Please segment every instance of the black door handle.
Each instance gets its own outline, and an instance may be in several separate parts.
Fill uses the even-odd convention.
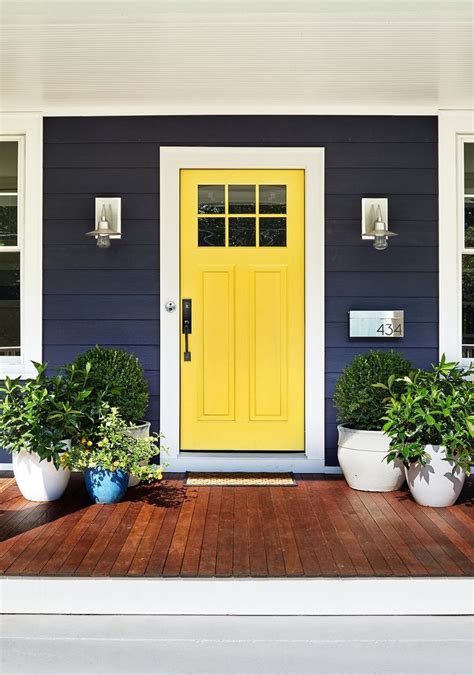
[[[189,350],[188,337],[192,332],[192,299],[182,299],[182,332],[185,337],[185,342],[184,361],[191,361],[191,353]]]

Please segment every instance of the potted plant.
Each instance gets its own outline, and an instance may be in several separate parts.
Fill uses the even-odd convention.
[[[391,439],[387,460],[390,464],[401,461],[404,465],[409,489],[416,502],[424,506],[441,507],[453,505],[460,494],[466,475],[470,474],[474,444],[474,383],[471,378],[474,374],[474,367],[464,370],[456,362],[447,362],[444,354],[439,364],[433,366],[431,371],[417,370],[401,379],[402,389],[394,389],[395,383],[392,379],[387,385],[379,385],[381,390],[388,389],[390,394],[384,418],[384,430]]]
[[[21,382],[19,378],[11,379],[7,377],[0,391],[0,445],[12,454],[13,471],[19,488],[25,498],[32,501],[54,501],[62,496],[69,482],[70,472],[61,465],[60,460],[61,454],[71,445],[71,440],[77,433],[81,422],[87,414],[88,405],[87,400],[91,392],[87,384],[89,369],[81,370],[71,367],[51,377],[46,376],[46,364],[34,363],[37,373],[36,377]]]
[[[135,355],[124,350],[112,348],[104,348],[97,345],[78,356],[74,363],[77,368],[82,369],[89,363],[91,367],[90,378],[90,386],[95,390],[93,395],[108,403],[112,407],[118,408],[121,418],[126,422],[130,434],[139,438],[147,438],[150,433],[150,422],[144,420],[149,400],[147,383],[142,366]],[[137,485],[140,480],[132,473],[129,479],[129,486]]]
[[[160,452],[159,436],[155,435],[144,438],[132,436],[125,421],[121,418],[118,409],[105,406],[100,416],[99,424],[90,436],[82,438],[73,444],[69,452],[63,453],[61,460],[62,465],[69,470],[83,470],[86,488],[92,500],[97,503],[115,503],[121,500],[127,490],[129,477],[132,472],[139,481],[162,480],[162,466],[148,464],[149,460]]]
[[[394,351],[371,351],[355,357],[350,365],[345,368],[336,385],[334,403],[338,413],[338,420],[344,423],[338,426],[338,460],[346,480],[351,488],[368,491],[390,491],[399,489],[404,480],[403,465],[397,461],[388,466],[384,460],[388,452],[390,439],[382,429],[384,423],[382,418],[385,413],[384,402],[387,394],[373,385],[382,382],[387,383],[390,376],[398,377],[407,374],[412,367],[410,362]]]

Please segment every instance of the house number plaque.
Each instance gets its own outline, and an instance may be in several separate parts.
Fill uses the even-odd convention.
[[[404,310],[378,310],[374,311],[360,310],[353,310],[349,312],[349,336],[352,338],[387,338],[391,339],[404,337]]]

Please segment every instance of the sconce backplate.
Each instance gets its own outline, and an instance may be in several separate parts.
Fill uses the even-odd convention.
[[[97,227],[101,218],[102,208],[105,204],[105,210],[106,218],[109,223],[109,227],[118,233],[110,236],[111,239],[121,239],[121,197],[95,197],[95,226]]]
[[[375,197],[376,198],[362,198],[362,239],[374,239],[374,235],[368,235],[367,232],[373,231],[377,215],[377,207],[380,206],[383,221],[388,225],[388,199]]]

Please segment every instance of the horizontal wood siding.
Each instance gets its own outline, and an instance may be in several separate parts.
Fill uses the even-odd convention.
[[[152,394],[149,416],[157,429],[159,420],[159,146],[324,146],[326,150],[326,411],[314,411],[326,416],[327,463],[336,466],[336,418],[330,399],[338,375],[354,355],[382,343],[373,341],[349,341],[347,334],[347,313],[349,309],[406,309],[406,337],[400,341],[385,341],[383,348],[399,348],[419,366],[427,366],[438,357],[437,118],[430,117],[257,116],[180,117],[48,118],[44,124],[44,359],[57,366],[93,344],[120,346],[136,353],[144,365]],[[390,227],[400,234],[383,254],[373,250],[370,243],[360,241],[360,199],[364,196],[388,196]],[[109,252],[100,251],[83,235],[94,223],[94,196],[123,196],[123,240],[114,242]]]

